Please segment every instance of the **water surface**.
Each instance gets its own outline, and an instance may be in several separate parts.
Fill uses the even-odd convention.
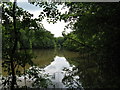
[[[53,50],[49,49],[51,50],[33,50],[33,53],[38,57],[34,59],[33,58],[33,62],[38,66],[44,68],[45,72],[45,74],[47,74],[51,76],[50,79],[53,83],[55,88],[64,88],[66,87],[63,83],[62,81],[66,74],[66,70],[65,72],[64,69],[67,69],[72,71],[73,67],[75,67],[75,65],[71,63],[70,65],[69,61],[69,58],[74,58],[79,57],[79,53],[77,52],[72,52],[65,50]],[[77,78],[75,77],[79,78],[79,76],[77,75],[73,77]],[[66,59],[67,57],[68,59]],[[75,84],[74,82],[73,84]]]
[[[36,64],[38,69],[41,69],[45,72],[40,72],[40,74],[48,74],[49,76],[48,78],[51,80],[54,85],[55,86],[50,86],[48,87],[55,88],[78,88],[78,87],[83,89],[84,88],[96,88],[107,87],[111,87],[112,83],[113,83],[112,80],[115,80],[114,77],[109,76],[105,76],[99,68],[101,68],[98,64],[97,58],[96,60],[94,57],[95,56],[89,56],[89,54],[81,54],[78,52],[73,52],[65,50],[53,49],[46,49],[48,50],[40,49],[30,51],[37,57],[31,60]],[[18,81],[18,85],[23,86],[25,85],[24,78],[24,76],[19,77],[17,78],[23,81],[21,82]],[[27,83],[26,83],[29,88],[33,82],[33,80],[31,79],[27,79]],[[30,65],[26,65],[26,69],[28,69],[28,70],[32,68]],[[22,69],[19,71],[23,72],[23,69]],[[114,81],[115,84],[117,80],[116,78],[116,81]],[[105,78],[108,77],[110,78]]]

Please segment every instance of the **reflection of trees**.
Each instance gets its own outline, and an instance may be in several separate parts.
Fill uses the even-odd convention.
[[[55,50],[51,49],[46,49],[48,50],[43,49],[39,50],[41,49],[36,50],[38,49],[34,50],[33,51],[34,55],[37,56],[34,60],[33,58],[33,62],[37,65],[41,67],[45,67],[43,66],[48,65],[51,63],[51,60],[52,62],[55,56]]]
[[[94,55],[87,54],[83,54],[81,55],[79,56],[81,57],[73,58],[68,58],[68,59],[70,63],[75,65],[76,67],[71,71],[68,70],[69,75],[63,79],[65,83],[65,84],[69,84],[71,87],[72,83],[70,82],[74,81],[73,78],[76,74],[77,75],[81,78],[77,81],[83,84],[81,85],[85,88],[112,88],[110,87],[114,88],[117,88],[119,83],[118,79],[117,81],[118,77],[114,77],[114,71],[113,74],[110,74],[110,72],[105,71],[101,64],[100,63],[102,62],[99,62],[103,59]],[[79,70],[76,72],[74,71]]]

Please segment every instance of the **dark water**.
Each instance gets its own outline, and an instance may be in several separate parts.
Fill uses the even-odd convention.
[[[51,76],[50,78],[55,86],[55,88],[64,88],[67,86],[63,84],[63,79],[67,76],[74,70],[72,69],[76,66],[71,62],[70,64],[69,60],[72,58],[76,58],[79,57],[79,53],[77,52],[72,52],[64,50],[34,50],[33,53],[38,57],[32,61],[36,64],[36,65],[40,67],[44,67],[45,73],[45,74],[49,74]],[[80,76],[77,75],[73,76],[74,80],[79,79],[79,77]],[[72,87],[76,86],[76,83],[73,81]],[[79,84],[82,88],[81,84],[82,83],[76,82],[79,83]],[[69,70],[69,74],[68,72]],[[69,87],[68,85],[67,87]]]
[[[81,88],[82,90],[86,88],[114,88],[118,87],[119,82],[117,79],[119,78],[114,77],[106,71],[106,73],[103,73],[101,68],[103,68],[97,63],[100,63],[96,58],[93,54],[93,56],[89,56],[89,54],[81,54],[78,52],[73,52],[65,50],[54,49],[50,49],[46,50],[42,49],[43,50],[32,50],[33,54],[37,57],[32,61],[38,66],[36,67],[41,68],[45,71],[41,73],[44,74],[48,74],[50,79],[54,85],[55,88]],[[18,85],[24,86],[24,77],[22,76],[18,78],[23,81],[22,82],[18,82]],[[31,82],[32,83],[28,78],[27,85],[28,87],[31,86]],[[26,64],[26,69],[28,69],[32,68],[31,66],[27,65]],[[53,86],[48,86],[51,88],[53,88]],[[23,71],[22,68],[21,71]]]
[[[95,55],[90,55],[86,53],[87,54],[81,54],[78,52],[73,52],[65,50],[36,50],[32,51],[34,52],[37,57],[37,58],[32,61],[37,64],[40,67],[44,67],[46,73],[48,73],[52,75],[51,81],[52,80],[55,84],[56,82],[56,87],[58,87],[62,88],[66,87],[66,86],[70,88],[74,87],[93,88],[114,88],[119,87],[119,78],[114,76],[113,77],[114,71],[111,70],[111,74],[105,70],[100,66],[103,66],[102,64],[100,65],[100,64],[102,60],[100,57],[96,57]]]
[[[53,50],[55,49],[50,49],[46,50],[42,49],[44,50],[33,50],[34,55],[37,56],[34,60],[33,58],[33,62],[39,66],[42,67],[44,67],[48,65],[53,61],[55,60],[53,59],[57,56],[66,58],[70,58],[79,57],[79,53],[77,52],[73,52],[65,50],[55,50],[57,49]]]
[[[52,75],[51,80],[55,83],[56,87],[63,88],[67,87],[66,86],[70,88],[80,87],[91,88],[91,87],[96,88],[103,86],[103,82],[104,80],[99,69],[99,67],[94,56],[90,58],[89,59],[89,55],[86,54],[82,55],[78,52],[73,52],[65,50],[35,50],[33,51],[37,58],[32,61],[40,67],[44,67],[45,72],[48,74]],[[65,70],[65,71],[63,70],[64,68]]]

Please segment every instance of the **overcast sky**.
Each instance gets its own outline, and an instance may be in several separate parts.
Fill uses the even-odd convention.
[[[65,21],[63,21],[60,22],[59,20],[57,23],[53,24],[51,23],[50,25],[45,19],[42,21],[42,23],[45,29],[49,31],[53,34],[54,34],[55,38],[56,37],[62,36],[62,32],[64,29],[64,27],[68,24],[63,22]],[[42,9],[33,5],[28,3],[27,1],[26,3],[26,0],[23,2],[21,2],[17,1],[17,5],[22,8],[28,11],[33,14],[34,14],[34,18],[37,18],[42,10]],[[65,10],[59,10],[62,12],[68,11],[67,7]],[[68,34],[71,30],[69,29],[67,29]]]

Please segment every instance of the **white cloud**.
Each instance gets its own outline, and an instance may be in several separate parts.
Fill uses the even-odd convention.
[[[63,36],[62,35],[62,31],[63,33],[65,26],[68,24],[63,21],[59,22],[61,21],[56,21],[58,22],[54,24],[50,23],[50,25],[46,20],[45,18],[42,22],[44,27],[45,27],[46,30],[51,31],[52,35],[53,33],[55,37]],[[68,34],[71,30],[72,29],[67,29]]]
[[[17,5],[30,13],[34,15],[33,19],[34,18],[37,18],[40,14],[40,13],[43,9],[39,7],[37,7],[27,2],[18,2]]]
[[[39,14],[40,16],[40,11],[28,11],[35,16],[32,17],[34,18],[38,18]]]
[[[42,10],[42,8],[38,6],[36,6],[27,2],[17,2],[17,4],[18,6],[23,8],[24,9],[28,11],[38,11]]]
[[[62,31],[63,33],[65,26],[68,24],[63,21],[59,22],[61,21],[56,21],[58,22],[54,24],[50,23],[50,24],[46,21],[46,17],[42,22],[42,23],[46,30],[50,31],[53,35],[54,33],[55,38],[56,37],[62,36]],[[42,10],[42,8],[37,7],[30,4],[26,2],[20,2],[19,1],[18,6],[21,7],[29,12],[35,16],[32,18],[37,18],[40,14],[40,13]],[[62,10],[61,9],[62,5],[61,5],[58,7],[61,12],[64,13],[69,10],[67,9],[69,8],[66,8]],[[65,30],[69,33],[69,32],[73,30],[70,29]]]
[[[69,8],[65,7],[63,9],[64,4],[60,5],[59,4],[58,8],[61,13],[64,14],[64,13],[69,11]]]

